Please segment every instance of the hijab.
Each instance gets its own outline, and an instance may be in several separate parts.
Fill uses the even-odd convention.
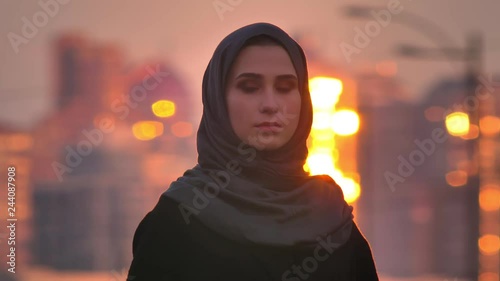
[[[316,246],[322,237],[327,237],[337,248],[348,240],[352,226],[352,208],[344,200],[341,188],[328,175],[310,176],[303,168],[308,152],[306,143],[312,124],[312,105],[309,91],[306,59],[302,48],[285,31],[274,25],[267,23],[255,23],[238,29],[223,39],[217,47],[204,73],[202,88],[203,113],[197,135],[198,164],[193,168],[188,170],[169,187],[162,195],[175,200],[187,225],[195,218],[212,230],[230,239],[245,243],[282,247],[293,246]],[[237,137],[231,126],[225,99],[225,85],[231,66],[248,40],[261,35],[268,36],[279,43],[289,54],[298,78],[298,85],[301,96],[301,109],[298,126],[292,138],[283,146],[274,150],[260,150],[244,143]]]

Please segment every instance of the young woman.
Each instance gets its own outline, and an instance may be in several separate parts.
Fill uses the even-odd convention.
[[[172,183],[152,211],[148,213],[138,226],[133,241],[133,259],[127,280],[141,281],[182,280],[196,281],[207,280],[227,281],[330,280],[370,281],[378,279],[370,247],[352,220],[352,209],[344,200],[341,188],[328,176],[311,176],[303,170],[308,151],[306,145],[312,122],[312,106],[308,86],[308,76],[305,56],[300,46],[280,28],[266,23],[255,23],[241,28],[228,35],[217,47],[204,75],[202,92],[203,114],[197,136],[198,164]]]

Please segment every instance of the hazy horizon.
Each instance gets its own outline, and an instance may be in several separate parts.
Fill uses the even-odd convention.
[[[356,28],[363,29],[369,20],[348,18],[342,14],[342,6],[354,4],[346,0],[333,2],[329,1],[205,1],[201,0],[177,2],[151,1],[148,6],[134,1],[87,1],[83,2],[47,0],[28,2],[4,2],[0,13],[3,23],[0,27],[4,39],[0,45],[2,64],[0,68],[0,124],[21,128],[30,128],[54,109],[55,73],[51,71],[55,57],[51,46],[53,38],[66,32],[80,31],[98,44],[115,44],[124,50],[126,63],[140,63],[151,58],[160,59],[170,64],[179,74],[191,94],[199,101],[202,75],[215,47],[225,35],[242,26],[255,22],[264,21],[276,24],[291,34],[307,33],[319,43],[319,53],[331,62],[348,71],[356,71],[360,66],[386,60],[395,60],[398,66],[397,78],[410,90],[410,94],[417,100],[438,80],[444,77],[460,75],[464,66],[463,62],[423,61],[399,57],[393,51],[400,42],[420,46],[435,47],[440,42],[433,42],[415,27],[404,26],[391,21],[357,54],[351,55],[352,61],[348,63],[339,46],[343,42],[353,45]],[[401,11],[419,15],[439,25],[447,34],[450,41],[463,46],[466,32],[476,30],[481,31],[485,39],[484,69],[486,73],[499,73],[500,49],[500,39],[495,30],[497,20],[496,11],[500,10],[500,2],[491,0],[479,5],[475,2],[463,1],[368,1],[364,0],[355,3],[375,7],[387,7],[388,3],[399,4]],[[18,45],[17,55],[9,37],[12,33],[21,36],[26,17],[33,24],[33,16],[44,10],[40,3],[57,3],[57,9],[44,26],[40,25],[32,38],[24,38],[27,42]]]

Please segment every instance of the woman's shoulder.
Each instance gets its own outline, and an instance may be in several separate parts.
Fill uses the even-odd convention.
[[[181,229],[182,225],[177,225],[174,214],[169,210],[174,209],[175,203],[167,200],[159,200],[155,207],[145,215],[138,225],[134,233],[132,247],[133,259],[130,266],[129,275],[135,279],[140,280],[171,280],[158,278],[161,276],[165,276],[174,270],[176,263],[176,257],[181,251],[179,245],[185,239],[181,233]]]
[[[217,241],[218,235],[212,233],[213,231],[203,224],[197,217],[196,210],[191,210],[187,207],[174,199],[163,194],[159,198],[153,209],[146,214],[139,224],[134,235],[134,248],[136,243],[153,243],[150,241],[155,241],[166,245],[167,244],[174,248],[179,246],[186,242],[187,244],[190,240],[199,238],[206,239],[210,238]]]
[[[137,231],[146,231],[144,232],[154,231],[158,233],[164,233],[168,232],[171,233],[178,230],[183,227],[184,223],[183,223],[181,214],[179,208],[179,203],[168,197],[163,195],[161,195],[158,201],[151,211],[146,214],[137,227]]]
[[[162,219],[171,221],[173,223],[178,223],[180,216],[181,204],[173,199],[174,198],[169,197],[163,194],[159,197],[158,201],[154,207],[150,212],[151,216],[157,219],[162,218]]]
[[[180,219],[179,212],[177,208],[177,203],[171,199],[161,195],[158,201],[151,211],[148,212],[142,219],[137,227],[134,237],[134,245],[142,237],[148,237],[148,239],[160,238],[164,238],[167,233],[171,237],[183,227]]]

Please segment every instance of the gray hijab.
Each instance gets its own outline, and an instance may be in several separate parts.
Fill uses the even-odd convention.
[[[341,188],[327,175],[311,176],[302,169],[307,157],[306,141],[311,129],[312,119],[312,106],[308,86],[308,78],[306,60],[303,50],[290,36],[278,27],[267,23],[257,23],[240,28],[223,39],[216,49],[204,74],[202,90],[203,113],[197,136],[198,164],[172,183],[162,195],[178,202],[179,210],[188,225],[194,218],[214,231],[228,238],[239,242],[281,247],[296,246],[314,247],[320,240],[327,238],[337,247],[348,241],[353,223],[352,218],[352,208],[345,202]],[[296,70],[302,102],[298,128],[289,142],[280,148],[272,151],[261,151],[242,142],[235,134],[230,124],[226,107],[224,88],[230,67],[247,41],[259,35],[265,35],[278,42],[288,53]]]

